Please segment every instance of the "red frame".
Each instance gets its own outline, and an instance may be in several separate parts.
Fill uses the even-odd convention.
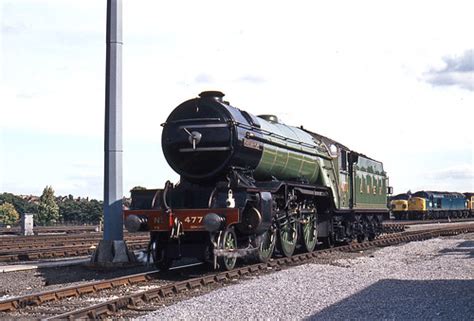
[[[125,221],[129,215],[138,215],[148,217],[147,228],[148,231],[171,231],[173,221],[177,217],[182,224],[183,231],[206,231],[202,221],[205,215],[209,213],[215,213],[224,216],[226,219],[226,227],[239,222],[239,208],[209,208],[205,209],[175,209],[171,210],[171,217],[163,210],[125,210],[123,213]]]

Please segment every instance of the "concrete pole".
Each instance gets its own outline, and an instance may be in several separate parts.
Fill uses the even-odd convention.
[[[106,85],[105,142],[104,191],[104,240],[110,241],[119,240],[123,240],[122,189],[122,0],[107,0],[107,20],[106,43]]]
[[[106,59],[106,89],[105,136],[104,184],[104,236],[90,260],[94,266],[106,267],[132,263],[136,261],[134,253],[128,250],[126,243],[123,239],[122,188],[122,4],[121,0],[107,0]]]

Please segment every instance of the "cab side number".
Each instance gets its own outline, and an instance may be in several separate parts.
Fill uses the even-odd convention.
[[[196,223],[200,224],[202,222],[203,218],[202,216],[188,216],[184,219],[184,223],[185,222],[189,224],[196,224]]]

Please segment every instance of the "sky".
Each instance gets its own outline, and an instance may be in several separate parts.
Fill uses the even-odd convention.
[[[473,1],[246,1],[166,1],[123,0],[123,188],[125,196],[136,185],[152,188],[162,187],[166,180],[177,181],[180,177],[168,166],[161,150],[161,125],[176,106],[206,90],[220,90],[232,105],[254,114],[276,114],[286,124],[300,126],[332,138],[357,151],[382,162],[396,193],[421,190],[474,191],[474,54],[473,19],[474,5]],[[103,198],[105,51],[106,0],[0,0],[0,192],[40,195],[45,185],[51,185],[57,194]]]

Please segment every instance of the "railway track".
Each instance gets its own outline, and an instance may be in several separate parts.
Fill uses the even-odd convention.
[[[11,251],[4,253],[0,253],[0,262],[8,262],[29,261],[41,259],[46,259],[70,257],[91,255],[95,250],[97,242],[93,244],[77,245],[37,248],[29,249],[27,250]],[[135,241],[127,241],[127,246],[132,250],[136,250],[145,249],[148,243],[148,240],[144,241]]]
[[[367,250],[372,248],[389,246],[412,241],[419,241],[442,236],[447,236],[474,232],[474,224],[463,224],[461,225],[416,231],[388,234],[381,238],[370,242],[362,243],[357,243],[306,253],[295,255],[289,258],[285,257],[272,259],[268,262],[244,266],[225,272],[195,272],[202,274],[194,278],[190,275],[178,276],[176,280],[162,278],[156,271],[147,273],[132,275],[105,281],[94,282],[71,287],[28,295],[7,300],[0,301],[0,317],[15,317],[57,319],[95,318],[111,316],[127,317],[127,313],[143,312],[152,309],[156,302],[161,304],[177,296],[182,296],[207,287],[216,286],[252,275],[281,269],[290,266],[308,263],[322,254],[327,254],[339,251],[348,252]],[[64,312],[64,305],[61,301],[68,299],[67,306],[76,306],[77,310]]]
[[[95,242],[97,242],[102,239],[102,233],[96,233],[98,234],[90,235],[58,236],[35,236],[13,237],[6,239],[0,239],[0,251],[13,250],[18,250],[32,248],[36,248],[52,246],[56,246],[77,245]],[[148,233],[138,233],[136,234],[131,234],[125,235],[125,240],[138,240],[136,239],[144,240],[149,238]]]
[[[386,226],[402,224],[403,225],[412,225],[427,224],[448,223],[469,222],[470,222],[474,221],[474,218],[457,218],[453,219],[445,219],[423,220],[388,220],[383,222],[383,225]]]
[[[70,234],[90,232],[96,232],[98,226],[94,225],[88,225],[84,226],[80,225],[73,225],[69,226],[34,226],[34,234],[41,233],[63,233]],[[0,234],[19,234],[21,231],[19,226],[15,226],[10,228],[2,227],[0,229]]]
[[[96,239],[98,240],[102,238],[102,232],[95,232],[91,233],[85,233],[70,235],[65,234],[57,235],[43,235],[21,236],[4,236],[0,237],[0,246],[12,245],[12,243],[19,244],[26,244],[39,241],[44,242],[44,241],[57,242],[61,242],[73,240]],[[129,237],[133,237],[137,235],[142,237],[149,236],[149,234],[144,232],[142,233],[131,233],[125,232],[124,235],[125,238]]]
[[[474,221],[474,218],[462,218],[458,219],[450,219],[424,220],[411,221],[405,220],[392,220],[384,221],[383,223],[384,233],[394,233],[404,231],[408,227],[412,225],[438,224],[451,223],[455,223],[470,222]]]
[[[79,256],[92,254],[97,244],[103,236],[98,233],[93,235],[88,234],[69,236],[34,236],[12,237],[0,240],[0,262],[13,262],[65,257]],[[131,249],[141,249],[146,248],[149,240],[149,235],[144,233],[136,235],[128,235],[124,238]]]

